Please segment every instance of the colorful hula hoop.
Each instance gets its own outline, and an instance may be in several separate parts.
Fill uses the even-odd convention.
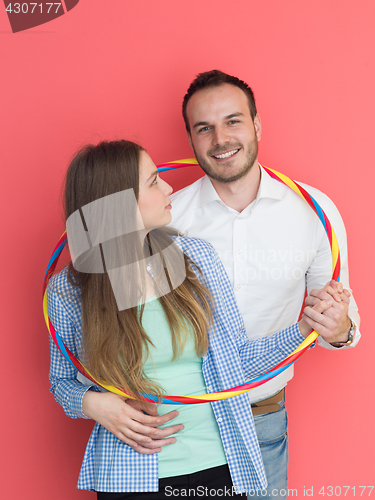
[[[261,385],[284,371],[290,366],[306,351],[319,335],[316,331],[312,331],[308,337],[286,358],[271,370],[253,379],[249,382],[232,388],[213,393],[189,396],[164,396],[160,402],[155,395],[141,394],[145,401],[166,404],[197,404],[227,399],[247,392]],[[120,389],[110,385],[105,382],[96,380],[82,363],[71,352],[65,345],[58,332],[54,328],[47,313],[47,299],[46,290],[48,282],[54,272],[59,258],[67,242],[66,232],[64,232],[57,244],[49,261],[45,275],[43,287],[43,311],[47,328],[54,342],[64,357],[71,365],[92,382],[109,391],[128,398],[135,399]],[[340,254],[337,239],[331,224],[323,210],[313,197],[300,185],[283,174],[269,168],[263,167],[270,176],[286,185],[309,204],[321,221],[327,234],[332,254],[332,279],[339,281],[340,273]],[[190,166],[198,165],[196,159],[185,159],[174,162],[165,163],[158,166],[158,171],[162,172]]]

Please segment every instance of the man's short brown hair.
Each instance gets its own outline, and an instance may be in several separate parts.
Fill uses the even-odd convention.
[[[207,88],[217,87],[224,84],[229,84],[239,88],[247,95],[250,112],[253,121],[257,113],[254,95],[252,90],[247,83],[233,76],[227,74],[219,70],[212,70],[207,72],[199,73],[190,85],[186,94],[183,100],[182,111],[186,129],[190,135],[190,127],[186,111],[188,102],[193,95],[198,91]]]

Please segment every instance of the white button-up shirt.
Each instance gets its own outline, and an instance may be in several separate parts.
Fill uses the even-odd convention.
[[[231,282],[240,311],[243,316],[248,337],[252,339],[271,334],[296,322],[303,304],[305,289],[321,288],[332,278],[332,259],[328,238],[320,220],[307,203],[289,188],[271,177],[261,167],[261,180],[256,199],[240,213],[226,205],[219,197],[209,178],[205,176],[189,186],[172,195],[172,220],[171,225],[187,236],[198,237],[209,241],[219,254]],[[341,281],[345,288],[349,288],[346,233],[340,214],[331,200],[316,188],[300,184],[311,194],[324,210],[334,229],[339,245],[341,256]],[[249,393],[252,403],[267,398],[281,390],[293,376],[294,367],[288,370]],[[352,296],[349,314],[357,326],[355,340],[349,347],[355,346],[360,338],[358,309]],[[337,349],[319,337],[319,344],[333,351]]]

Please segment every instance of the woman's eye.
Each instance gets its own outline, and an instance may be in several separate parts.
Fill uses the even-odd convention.
[[[154,179],[151,184],[152,185],[158,184],[157,183],[157,177],[156,175]]]

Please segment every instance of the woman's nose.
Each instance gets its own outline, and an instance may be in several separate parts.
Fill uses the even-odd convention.
[[[164,192],[168,197],[171,193],[172,195],[173,190],[172,186],[169,185],[166,181],[162,180],[162,182],[164,183],[163,190]]]

